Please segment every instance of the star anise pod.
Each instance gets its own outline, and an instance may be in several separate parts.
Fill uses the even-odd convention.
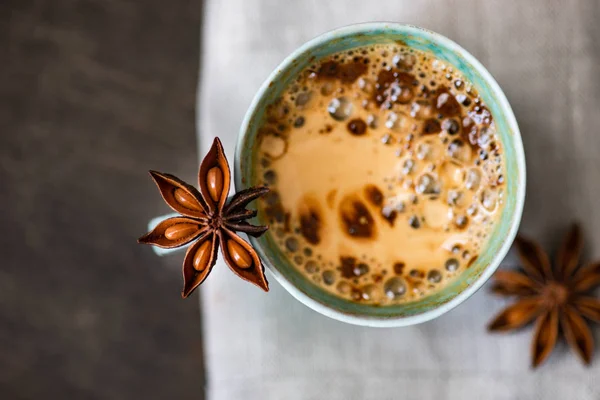
[[[583,246],[583,240],[580,227],[574,223],[568,232],[564,241],[558,251],[553,269],[548,256],[537,243],[522,236],[518,236],[515,243],[522,262],[522,271],[500,270],[494,276],[493,292],[505,296],[517,296],[519,300],[504,310],[491,321],[488,327],[489,331],[507,331],[523,327],[536,318],[536,326],[532,346],[532,367],[537,367],[550,355],[561,332],[570,346],[585,364],[589,364],[593,353],[594,343],[592,333],[585,318],[600,323],[600,299],[586,294],[600,284],[600,261],[579,268],[579,261]]]
[[[150,232],[138,239],[139,243],[149,244],[165,248],[176,248],[192,242],[184,258],[183,269],[184,287],[182,293],[184,299],[207,278],[215,263],[219,246],[227,264],[232,271],[241,278],[258,286],[268,292],[268,283],[264,273],[264,266],[255,250],[234,232],[242,232],[257,237],[263,234],[269,227],[250,225],[247,220],[256,216],[257,211],[245,209],[249,202],[267,193],[269,189],[265,187],[255,187],[238,192],[227,202],[231,177],[229,166],[219,139],[215,138],[212,146],[200,165],[198,181],[200,192],[192,186],[171,175],[152,171],[150,173],[166,203],[181,216],[166,219],[161,222]]]

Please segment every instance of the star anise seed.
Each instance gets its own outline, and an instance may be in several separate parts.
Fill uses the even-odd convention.
[[[594,346],[592,333],[584,317],[592,321],[600,322],[600,299],[585,294],[600,284],[600,261],[587,266],[578,268],[583,245],[583,239],[579,225],[573,224],[557,254],[555,265],[552,269],[548,256],[537,243],[522,236],[518,236],[515,243],[522,262],[522,271],[499,270],[494,276],[493,292],[500,295],[520,297],[518,301],[504,310],[493,319],[488,326],[489,331],[508,331],[522,327],[536,319],[536,325],[532,348],[532,367],[537,367],[548,358],[556,344],[560,331],[570,346],[585,364],[590,364]]]
[[[166,203],[181,216],[169,218],[161,222],[150,232],[138,239],[139,243],[149,244],[165,248],[176,248],[192,242],[185,255],[183,266],[184,287],[181,296],[186,298],[208,277],[216,261],[218,249],[220,246],[226,263],[233,272],[241,278],[258,286],[268,292],[268,283],[264,273],[264,266],[255,250],[235,232],[242,232],[257,237],[267,231],[268,227],[251,225],[247,220],[256,216],[257,211],[245,209],[249,203],[269,191],[268,187],[254,187],[237,192],[227,204],[230,186],[231,174],[220,140],[215,138],[214,143],[200,165],[198,181],[200,191],[171,175],[152,171],[150,173]]]

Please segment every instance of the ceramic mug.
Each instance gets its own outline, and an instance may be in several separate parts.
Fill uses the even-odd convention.
[[[518,230],[525,198],[525,159],[519,129],[511,108],[503,92],[488,71],[470,54],[460,46],[444,36],[419,27],[391,23],[379,22],[352,25],[330,31],[308,42],[287,57],[267,79],[256,94],[241,126],[234,161],[235,189],[239,191],[246,188],[248,183],[259,181],[255,176],[255,168],[258,145],[257,134],[266,106],[277,99],[291,80],[308,65],[331,54],[357,47],[401,41],[410,47],[432,53],[439,59],[455,66],[476,89],[493,115],[498,134],[505,150],[506,175],[505,180],[505,204],[503,212],[486,245],[473,265],[462,273],[455,281],[438,292],[413,302],[387,306],[375,306],[353,302],[338,297],[316,286],[299,271],[282,252],[268,232],[260,238],[249,238],[266,266],[281,285],[299,301],[322,314],[341,321],[358,325],[377,327],[393,327],[406,326],[424,322],[440,316],[462,303],[478,290],[493,274],[507,253]],[[150,231],[162,220],[172,215],[155,218],[148,224]],[[153,247],[157,254],[161,255],[174,250]],[[267,222],[258,220],[261,225]]]
[[[432,53],[439,59],[455,66],[474,86],[493,115],[499,136],[505,150],[506,175],[505,204],[503,212],[486,245],[473,265],[462,273],[455,281],[436,293],[409,303],[386,306],[376,306],[358,303],[340,298],[318,287],[299,271],[283,253],[268,232],[260,238],[249,238],[266,266],[281,285],[298,300],[313,309],[327,316],[345,322],[364,326],[385,327],[407,326],[431,320],[458,306],[478,290],[493,274],[508,251],[516,234],[520,222],[525,196],[525,159],[519,130],[515,117],[503,92],[490,74],[474,57],[461,47],[444,36],[418,27],[393,23],[366,23],[343,27],[326,33],[308,42],[287,57],[266,80],[257,93],[248,110],[240,130],[234,161],[236,192],[245,189],[250,183],[261,181],[255,178],[258,152],[257,133],[267,105],[275,101],[297,74],[310,64],[331,54],[362,46],[400,41],[413,48]]]

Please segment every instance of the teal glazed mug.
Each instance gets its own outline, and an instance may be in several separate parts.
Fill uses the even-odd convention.
[[[506,175],[505,204],[503,212],[486,245],[473,265],[462,272],[456,280],[438,292],[412,302],[387,306],[376,306],[352,302],[333,295],[318,287],[296,269],[276,244],[274,238],[268,233],[259,238],[249,238],[266,266],[281,285],[297,299],[309,307],[329,317],[352,324],[377,327],[391,327],[406,326],[424,322],[440,316],[463,302],[478,290],[493,274],[508,251],[516,234],[520,222],[525,196],[525,159],[518,125],[507,99],[497,83],[487,70],[470,54],[457,44],[442,35],[414,26],[381,22],[351,25],[328,32],[306,43],[286,58],[268,78],[258,91],[246,115],[240,130],[235,156],[235,188],[239,191],[259,181],[256,169],[259,143],[257,134],[268,105],[275,101],[300,71],[317,61],[332,54],[361,46],[401,42],[414,49],[429,52],[439,59],[456,67],[475,87],[494,117],[498,134],[505,150]]]

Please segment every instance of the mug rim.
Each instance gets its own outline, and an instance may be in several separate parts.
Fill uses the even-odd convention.
[[[354,35],[366,31],[385,28],[411,35],[424,35],[430,41],[459,54],[470,63],[471,67],[478,72],[492,90],[495,100],[499,105],[512,132],[512,142],[515,152],[515,157],[520,179],[517,185],[515,212],[512,216],[508,233],[499,249],[488,266],[483,269],[479,277],[448,301],[424,312],[406,316],[386,317],[346,314],[314,299],[303,292],[292,283],[274,266],[269,262],[263,262],[275,278],[292,296],[305,305],[322,314],[336,320],[356,325],[374,327],[397,327],[414,325],[434,319],[446,313],[465,301],[484,285],[497,269],[509,250],[516,235],[521,220],[525,198],[526,178],[525,156],[519,128],[513,111],[502,89],[486,68],[470,53],[451,39],[430,30],[416,26],[391,22],[369,22],[349,25],[330,30],[306,42],[291,53],[279,64],[258,89],[246,113],[239,132],[234,157],[234,171],[236,192],[244,187],[240,162],[244,147],[243,143],[257,108],[271,87],[271,83],[296,60],[312,49],[342,37]],[[254,238],[250,238],[254,246],[261,247]]]

